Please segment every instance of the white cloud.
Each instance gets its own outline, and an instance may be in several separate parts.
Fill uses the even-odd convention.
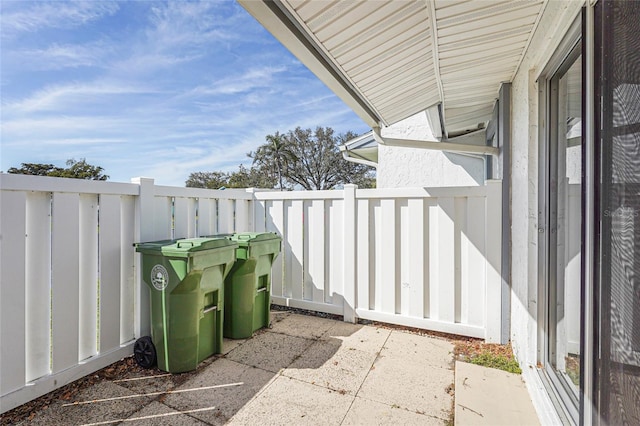
[[[111,69],[125,73],[132,73],[141,74],[171,67],[195,60],[203,56],[199,54],[178,54],[152,53],[144,53],[140,54],[134,54],[124,60],[116,62],[111,66]]]
[[[353,113],[337,102],[328,102],[325,107],[308,110],[302,114],[280,111],[280,107],[274,104],[273,110],[232,108],[224,115],[205,115],[183,112],[179,117],[175,114],[152,109],[139,114],[124,116],[103,117],[60,116],[37,119],[4,121],[2,125],[2,133],[13,143],[3,144],[3,150],[15,159],[10,161],[6,167],[12,166],[22,161],[35,162],[60,162],[73,157],[77,158],[86,157],[90,163],[103,166],[114,181],[127,181],[134,176],[147,176],[155,178],[159,184],[182,186],[191,172],[220,170],[225,171],[236,170],[239,164],[251,165],[251,160],[245,155],[263,143],[266,135],[278,131],[287,131],[299,126],[305,128],[320,125],[333,127],[339,133],[350,129],[357,131],[348,123],[353,121]],[[17,156],[15,152],[24,153]]]
[[[173,2],[157,5],[151,8],[151,21],[153,26],[148,33],[149,39],[155,41],[157,45],[165,49],[191,45],[200,46],[216,40],[227,40],[236,38],[240,35],[236,32],[228,31],[228,23],[216,9],[224,7],[224,3],[213,1],[202,1],[198,2]]]
[[[245,154],[255,148],[255,139],[250,138],[239,143],[220,145],[211,145],[198,149],[193,154],[183,148],[156,151],[149,153],[144,169],[141,173],[146,176],[154,177],[159,184],[178,185],[182,186],[190,173],[200,171],[209,171],[218,170],[227,172],[236,170],[239,164],[249,165],[252,161]]]
[[[236,170],[239,164],[250,165],[252,161],[245,155],[263,143],[266,135],[302,127],[330,126],[340,133],[347,130],[364,131],[366,127],[348,108],[234,2],[222,1],[151,3],[146,2],[108,3],[86,2],[84,15],[75,15],[69,11],[56,15],[46,8],[54,3],[25,3],[35,17],[28,23],[2,2],[4,26],[6,15],[15,18],[10,30],[24,34],[3,45],[3,59],[10,58],[12,64],[3,63],[2,169],[24,162],[43,162],[63,165],[67,158],[86,158],[90,163],[102,166],[114,181],[127,181],[134,176],[151,176],[161,184],[182,186],[190,173],[195,171]],[[47,32],[48,39],[23,32],[37,30],[38,26],[57,29]],[[100,12],[105,17],[114,13],[118,7],[122,9],[116,19],[98,21]],[[112,7],[90,9],[88,5],[93,3]],[[77,8],[75,3],[55,3]]]
[[[215,81],[208,86],[200,86],[195,88],[188,94],[195,96],[232,95],[242,93],[250,92],[256,89],[273,87],[274,81],[277,74],[285,73],[288,69],[283,66],[274,67],[270,66],[262,67],[252,68],[237,76],[234,75]]]
[[[128,139],[122,138],[94,138],[79,137],[75,138],[55,139],[46,140],[46,144],[52,146],[79,146],[96,145],[117,144],[126,143]]]
[[[22,69],[37,70],[55,70],[67,68],[88,67],[99,67],[103,65],[105,56],[111,53],[111,46],[105,42],[100,41],[84,44],[62,44],[54,43],[44,49],[28,49],[12,52],[13,58],[19,58],[22,65]]]
[[[16,102],[10,102],[4,106],[4,110],[10,114],[12,111],[21,112],[52,111],[64,111],[72,106],[76,108],[81,107],[83,103],[90,101],[95,102],[97,97],[120,95],[159,93],[159,91],[153,89],[124,84],[105,82],[94,82],[92,83],[74,83],[47,87],[37,92],[30,97]]]
[[[33,117],[21,119],[3,119],[1,125],[3,140],[3,148],[12,147],[45,145],[52,141],[68,139],[76,139],[82,137],[96,139],[94,135],[106,129],[122,129],[132,125],[130,120],[107,117],[89,117],[56,115],[52,117]]]
[[[14,35],[21,32],[33,32],[45,28],[71,28],[83,25],[106,16],[115,14],[119,8],[117,2],[95,1],[57,1],[53,2],[14,2],[3,2],[2,11],[2,35]],[[15,8],[16,5],[21,5],[19,9]],[[26,9],[21,6],[30,5]]]
[[[251,19],[243,12],[239,13],[238,7],[233,1],[183,1],[153,2],[145,14],[146,24],[132,41],[127,52],[115,61],[112,66],[113,71],[132,76],[144,76],[160,71],[178,68],[182,65],[200,60],[211,61],[216,52],[224,51],[225,54],[234,50],[234,46],[239,42],[246,42],[248,34],[237,31],[242,27],[242,22]],[[211,73],[217,73],[219,64],[213,63],[211,67]]]

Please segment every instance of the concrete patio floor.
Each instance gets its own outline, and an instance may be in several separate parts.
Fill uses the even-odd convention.
[[[286,311],[274,311],[272,315],[272,327],[258,332],[252,338],[244,340],[225,340],[224,355],[208,359],[186,380],[176,380],[180,375],[159,374],[155,376],[141,376],[135,373],[116,381],[103,381],[83,390],[67,403],[59,401],[39,413],[28,423],[39,425],[91,425],[114,424],[157,425],[277,425],[350,425],[361,424],[372,425],[395,424],[440,425],[453,424],[453,398],[454,376],[453,344],[446,340],[386,328],[348,323],[320,317],[301,315]],[[524,405],[530,420],[515,412],[520,424],[537,423],[532,407],[528,407]],[[483,420],[490,420],[490,413],[485,413]],[[468,408],[474,402],[464,402]],[[520,393],[527,391],[521,386]]]

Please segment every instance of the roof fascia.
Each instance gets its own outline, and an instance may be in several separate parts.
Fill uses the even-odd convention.
[[[445,142],[418,140],[394,138],[383,137],[380,132],[374,130],[374,135],[379,144],[391,146],[436,150],[458,153],[499,156],[499,148],[490,146],[469,144],[453,142]],[[478,134],[485,133],[483,128]],[[454,140],[454,138],[448,140]]]
[[[376,168],[378,167],[378,163],[357,155],[355,152],[351,151],[343,145],[339,147],[342,152],[343,158],[347,161],[355,163],[362,164]]]
[[[348,149],[351,150],[355,149],[360,148],[365,145],[371,140],[375,141],[374,135],[372,130],[368,132],[349,140],[340,146],[344,146]]]

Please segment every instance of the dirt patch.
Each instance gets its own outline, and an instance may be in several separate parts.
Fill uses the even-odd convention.
[[[447,333],[428,330],[412,327],[392,324],[374,321],[363,320],[359,320],[359,324],[370,325],[382,328],[407,332],[414,334],[433,337],[453,342],[454,343],[459,341],[463,342],[470,341],[476,341],[480,342],[483,340]]]
[[[320,312],[307,310],[298,308],[289,307],[277,305],[271,305],[271,311],[280,312],[288,312],[302,315],[311,316],[330,319],[335,320],[343,321],[344,316],[333,314]]]
[[[465,339],[463,340],[456,340],[454,343],[454,355],[456,356],[456,360],[467,361],[471,358],[481,353],[491,353],[492,355],[504,357],[510,359],[515,359],[513,353],[510,343],[506,345],[494,344],[490,344],[478,339]]]

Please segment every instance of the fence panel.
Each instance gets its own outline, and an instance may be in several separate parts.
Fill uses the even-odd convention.
[[[234,222],[234,204],[233,200],[226,199],[218,200],[218,232],[224,234],[229,233],[233,233],[235,229]]]
[[[203,236],[218,234],[217,221],[217,202],[215,199],[201,198],[198,203],[198,236]]]
[[[275,261],[272,267],[272,296],[281,298],[285,295],[286,281],[285,283],[286,276],[284,273],[285,258],[288,260],[287,253],[287,234],[285,229],[284,214],[284,204],[282,200],[274,200],[266,203],[266,232],[275,232],[282,237],[282,252]]]
[[[121,232],[123,221],[121,215],[121,199],[120,195],[105,194],[100,196],[100,232],[99,236],[100,248],[99,302],[100,322],[100,350],[114,348],[121,344],[120,322],[121,318],[120,311],[122,295],[121,281],[122,253],[132,253],[132,249],[128,249],[123,243]]]
[[[254,225],[253,230],[256,232],[266,232],[266,201],[257,201],[257,200],[253,202],[254,210],[253,215],[254,213]]]
[[[329,279],[325,281],[325,302],[337,306],[342,306],[344,295],[343,288],[344,288],[342,268],[343,268],[344,245],[343,238],[343,200],[332,200],[328,202],[328,207],[326,216],[327,220],[325,228],[326,241],[325,246],[326,251],[325,256],[326,267],[325,268],[325,277]]]
[[[489,288],[495,290],[495,285],[487,271],[499,270],[494,254],[500,248],[494,237],[489,238],[488,229],[500,229],[500,216],[487,213],[490,206],[500,205],[499,195],[495,189],[496,181],[484,187],[375,190],[357,190],[357,305],[356,314],[362,318],[382,321],[477,337],[489,337],[488,324],[494,327],[500,318],[488,317],[485,302]]]
[[[79,294],[79,317],[84,320],[78,322],[79,332],[79,348],[78,359],[83,360],[95,355],[98,351],[98,333],[97,329],[98,307],[98,289],[100,284],[98,276],[99,263],[98,252],[98,236],[99,226],[102,225],[101,241],[109,236],[110,229],[103,226],[110,219],[111,213],[106,200],[107,195],[102,196],[100,201],[105,203],[101,207],[103,223],[99,224],[98,219],[98,194],[79,194],[79,237],[78,241],[79,255],[79,282],[78,286]],[[119,288],[119,274],[116,282]],[[103,263],[103,269],[108,266]],[[104,250],[102,254],[104,259]]]
[[[253,230],[252,222],[250,216],[250,209],[253,202],[246,200],[235,200],[235,223],[234,232],[248,232]]]
[[[128,195],[120,195],[120,215],[121,219],[120,238],[122,250],[120,252],[120,344],[124,344],[131,341],[135,338],[135,288],[136,284],[135,253],[132,245],[136,242],[135,224],[136,220],[135,201],[135,197]]]
[[[274,263],[272,271],[272,302],[277,304],[308,309],[337,314],[343,313],[343,240],[343,208],[342,191],[293,191],[291,192],[254,192],[255,220],[256,231],[261,229],[261,217],[265,216],[265,231],[278,233],[283,239],[282,252]]]
[[[25,341],[32,341],[29,337],[25,336],[26,325],[25,306],[25,292],[22,285],[25,281],[25,266],[26,202],[26,192],[18,192],[2,191],[0,206],[1,221],[0,230],[2,237],[0,241],[0,275],[1,281],[0,294],[0,389],[4,392],[10,392],[24,387],[26,370],[25,354]],[[30,367],[35,361],[30,359]]]
[[[139,277],[140,257],[134,251],[133,242],[249,231],[274,231],[283,237],[283,250],[272,267],[272,303],[338,314],[353,322],[357,317],[495,340],[500,330],[500,182],[488,182],[485,187],[451,188],[415,188],[360,190],[348,185],[344,190],[275,192],[271,191],[214,190],[156,186],[152,179],[138,178],[133,185],[28,176],[0,175],[1,214],[0,267],[0,408],[3,412],[130,354],[133,340],[149,332],[148,289]]]
[[[78,228],[79,216],[79,193],[53,193],[52,226],[52,278],[51,282],[52,308],[52,370],[54,374],[70,368],[78,363],[79,305],[79,293],[80,281],[79,277],[80,257],[79,247],[80,233]]]
[[[356,205],[357,211],[356,252],[356,277],[357,282],[356,291],[357,296],[356,301],[356,306],[365,309],[374,309],[374,296],[370,291],[370,282],[375,282],[375,261],[374,263],[375,243],[374,234],[370,228],[370,201],[366,199],[358,199]]]
[[[303,200],[292,200],[287,206],[287,212],[288,248],[289,263],[287,261],[287,267],[286,274],[289,285],[287,291],[287,296],[299,300],[303,300],[303,285],[304,281],[303,276],[304,259],[303,234]]]
[[[149,239],[145,238],[145,241],[157,241],[161,240],[172,239],[173,237],[172,221],[173,221],[172,207],[173,201],[171,196],[155,196],[153,203],[153,216],[140,220],[147,220],[152,219],[152,224],[153,234]]]
[[[425,201],[422,199],[410,199],[407,203],[407,215],[406,219],[407,223],[406,230],[403,234],[407,249],[406,256],[407,279],[406,282],[408,288],[402,297],[407,299],[407,309],[405,315],[424,318],[428,316],[428,291],[429,283],[427,279],[428,275],[428,262],[423,261],[428,258],[425,248],[428,246],[424,243],[429,240],[429,236],[425,232],[425,222],[428,223],[428,217],[425,216]]]
[[[359,317],[484,338],[487,333],[487,321],[496,321],[488,316],[484,301],[487,294],[489,255],[496,252],[495,242],[487,236],[488,220],[492,220],[492,229],[499,228],[499,218],[487,214],[488,206],[501,204],[493,187],[476,187],[357,190],[352,194],[347,190],[255,193],[258,216],[265,212],[267,229],[283,235],[283,253],[274,268],[272,294],[274,303],[340,313],[353,320],[352,308]]]
[[[486,248],[486,222],[485,199],[478,197],[469,197],[466,206],[466,228],[462,236],[464,244],[462,254],[462,264],[466,266],[462,270],[464,274],[462,278],[462,287],[465,303],[462,307],[461,322],[479,326],[483,326],[485,314],[485,304],[478,302],[484,300],[485,294],[482,277],[486,276],[486,262],[485,258]]]
[[[398,264],[399,251],[397,245],[397,237],[396,205],[394,199],[383,199],[380,205],[380,219],[377,223],[376,230],[376,240],[380,242],[379,257],[376,258],[376,264],[379,265],[379,273],[376,287],[379,291],[376,292],[376,296],[380,301],[374,305],[381,311],[385,313],[392,314],[398,313],[397,308],[398,272],[399,271]]]
[[[325,200],[307,200],[305,204],[304,220],[303,224],[305,247],[305,262],[304,299],[318,303],[324,303],[325,283]]]
[[[456,256],[455,249],[456,245],[455,222],[455,198],[446,197],[438,199],[437,228],[434,252],[438,253],[437,262],[438,264],[437,269],[438,273],[437,280],[434,281],[438,287],[438,297],[436,301],[438,309],[438,316],[433,318],[446,323],[455,323],[455,313],[456,297],[455,288]]]
[[[190,238],[195,237],[196,227],[196,217],[195,210],[196,198],[176,197],[174,198],[173,215],[173,238]]]
[[[26,341],[26,370],[25,381],[29,382],[50,373],[50,320],[51,316],[50,307],[51,255],[51,193],[31,192],[26,194],[26,248],[24,257],[25,265],[25,286],[26,318],[30,318],[26,325],[25,333]],[[3,223],[7,216],[3,215]],[[14,265],[18,270],[20,265]],[[3,277],[2,283],[6,282]]]
[[[1,214],[0,237],[1,276],[0,345],[2,352],[0,359],[0,411],[4,412],[105,366],[131,353],[131,344],[121,346],[123,330],[129,341],[133,340],[133,289],[135,285],[133,265],[133,244],[136,225],[134,196],[138,194],[138,185],[83,181],[32,176],[0,175]],[[129,309],[123,314],[123,306]],[[121,318],[128,323],[123,326]]]

